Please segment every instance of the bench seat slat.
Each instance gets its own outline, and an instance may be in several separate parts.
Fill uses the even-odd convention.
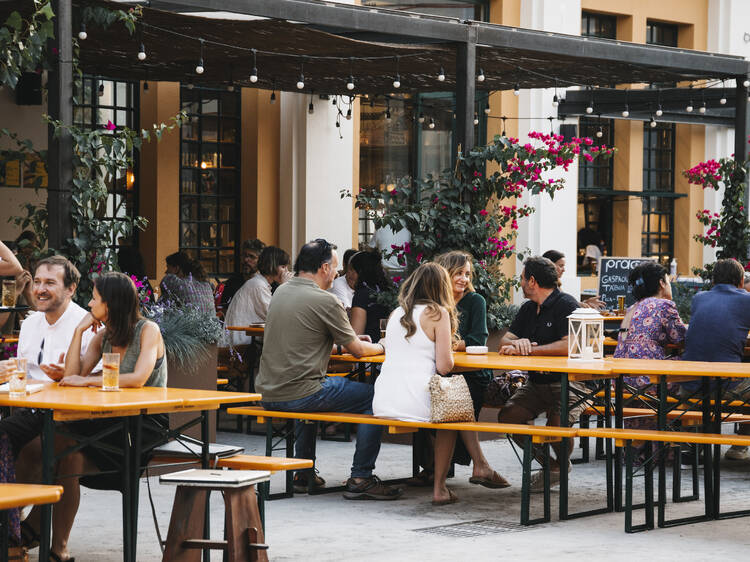
[[[619,440],[653,441],[683,443],[711,444],[730,445],[750,446],[750,436],[727,434],[698,433],[690,432],[668,431],[610,428],[582,428],[578,430],[578,436],[585,437],[605,438]]]
[[[243,470],[267,470],[272,472],[294,470],[308,469],[313,467],[313,461],[310,459],[286,458],[282,457],[271,457],[242,454],[218,459],[216,467]]]

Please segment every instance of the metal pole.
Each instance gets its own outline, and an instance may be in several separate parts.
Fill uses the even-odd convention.
[[[750,133],[750,111],[748,111],[748,99],[749,89],[743,85],[748,76],[739,74],[736,78],[735,101],[735,159],[742,162],[746,162],[750,153],[750,146],[747,141]],[[745,189],[744,199],[745,209],[749,208],[750,200],[750,189]]]
[[[48,187],[47,206],[49,215],[48,222],[48,245],[53,248],[61,248],[67,239],[72,238],[71,209],[71,191],[73,172],[72,160],[73,156],[71,135],[63,130],[59,136],[55,136],[55,129],[51,124],[48,128]],[[57,50],[57,59],[49,72],[48,87],[48,111],[52,119],[58,120],[65,124],[72,125],[73,119],[73,86],[72,9],[70,0],[53,0],[52,4],[54,12],[55,38],[50,41],[52,47]]]
[[[468,40],[457,44],[456,69],[456,144],[460,146],[464,155],[475,146],[473,119],[474,115],[476,62],[476,28],[469,27],[469,35]]]

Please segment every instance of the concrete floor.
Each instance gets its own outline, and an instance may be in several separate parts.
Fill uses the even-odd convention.
[[[482,446],[490,463],[514,485],[506,490],[491,490],[469,484],[470,468],[459,466],[449,485],[461,499],[458,504],[437,508],[430,505],[430,489],[407,488],[402,499],[390,502],[350,502],[337,493],[308,497],[304,495],[267,503],[266,541],[270,546],[270,560],[434,560],[581,560],[581,554],[587,560],[663,560],[680,558],[682,562],[714,558],[744,559],[749,545],[748,519],[743,518],[697,524],[630,535],[623,532],[624,514],[614,513],[561,522],[556,519],[558,494],[553,491],[553,521],[547,524],[474,536],[447,536],[419,531],[426,528],[485,520],[514,525],[519,522],[520,496],[520,466],[507,440],[483,441]],[[80,511],[71,537],[70,550],[78,562],[122,560],[120,497],[118,493],[83,490]],[[604,460],[575,466],[571,478],[571,511],[604,503]],[[723,462],[722,495],[724,509],[750,507],[750,462]],[[332,486],[347,479],[354,447],[352,443],[318,441],[318,466],[321,474]],[[138,562],[161,560],[144,478],[141,487],[138,548]],[[375,472],[384,479],[411,475],[411,454],[408,446],[384,442]],[[151,489],[161,532],[166,535],[175,488],[158,484],[158,478],[151,477]],[[264,437],[220,433],[217,441],[243,445],[248,453],[264,454]],[[702,501],[668,505],[669,517],[697,514],[702,507]],[[213,537],[221,536],[222,501],[214,496]],[[283,485],[281,476],[274,476],[271,490],[280,490]],[[542,497],[534,497],[538,508]],[[222,560],[219,552],[211,560]]]

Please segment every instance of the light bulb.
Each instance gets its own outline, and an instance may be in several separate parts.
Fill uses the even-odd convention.
[[[80,26],[80,29],[78,34],[78,38],[81,40],[86,40],[87,38],[86,25],[82,22]]]
[[[520,94],[519,85],[516,83],[514,87],[514,91],[513,92],[515,96],[519,96]]]
[[[203,59],[201,58],[195,68],[195,72],[200,75],[204,73]]]
[[[234,92],[235,88],[234,84],[229,84],[227,87],[227,91],[232,92]]]
[[[148,91],[149,89],[149,85],[147,81],[144,81],[143,88],[144,91]]]
[[[655,121],[654,117],[651,117],[649,125],[651,128],[655,128],[657,124],[656,119]]]
[[[270,104],[275,104],[276,98],[276,96],[275,91],[272,91],[270,97]]]
[[[704,101],[701,106],[699,108],[699,113],[704,114],[706,113],[706,104]]]
[[[437,80],[442,82],[445,81],[445,72],[443,67],[441,67],[437,78],[439,79]]]
[[[656,115],[656,116],[660,117],[663,115],[663,111],[661,105],[659,105],[655,113]]]
[[[743,86],[746,88],[750,87],[750,81],[749,79],[745,79],[743,82]]]
[[[593,112],[593,105],[591,104],[589,104],[586,108],[585,110],[587,114],[592,114]]]
[[[355,88],[354,79],[352,75],[350,75],[348,80],[346,84],[346,88],[351,91],[352,90]]]
[[[435,128],[435,124],[434,119],[431,118],[429,125],[430,130]]]
[[[553,97],[552,103],[553,107],[558,107],[559,103],[559,99],[556,93]]]
[[[397,89],[400,88],[401,84],[400,79],[400,75],[398,74],[397,73],[393,82],[393,87]]]
[[[629,117],[629,115],[630,115],[628,106],[626,105],[624,110],[622,112],[622,116],[625,118]]]
[[[249,79],[251,83],[255,83],[258,81],[258,77],[257,68],[253,67],[251,71]]]
[[[484,82],[485,80],[485,75],[483,69],[480,68],[479,73],[477,77],[477,81],[480,82]]]
[[[690,101],[686,108],[686,112],[690,113],[693,112],[693,105],[692,101]]]
[[[425,119],[425,117],[423,113],[421,111],[418,117],[418,121],[420,124],[424,123]]]
[[[346,115],[346,119],[349,120],[353,119],[352,118],[352,111],[350,107],[347,111]]]
[[[304,75],[301,73],[298,80],[296,84],[296,88],[300,90],[304,88],[305,86],[304,79]]]
[[[104,87],[104,83],[100,83],[99,87],[98,88],[98,95],[99,97],[103,97],[105,88]]]
[[[719,102],[721,105],[725,105],[727,103],[727,99],[724,97],[722,97],[719,101]]]
[[[138,60],[142,61],[146,59],[147,57],[143,43],[141,43],[139,49],[139,51],[137,55]]]
[[[191,90],[194,88],[194,84],[190,83],[188,83],[187,86],[188,89]]]
[[[603,132],[601,128],[598,130],[597,130],[595,134],[597,138],[602,138],[603,136]]]
[[[489,115],[491,111],[490,107],[488,106],[484,108],[484,113],[487,115]]]
[[[474,125],[478,125],[479,124],[479,120],[477,115],[475,112],[473,122]]]
[[[308,112],[309,114],[313,114],[314,112],[314,106],[312,100],[311,100],[308,107]]]

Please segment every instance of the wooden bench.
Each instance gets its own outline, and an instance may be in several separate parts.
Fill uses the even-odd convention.
[[[20,484],[12,483],[0,483],[0,560],[23,560],[28,558],[26,548],[20,547],[9,549],[9,523],[8,510],[29,505],[39,505],[59,502],[63,492],[62,486],[54,485]]]
[[[728,434],[706,433],[619,428],[581,428],[578,433],[582,437],[591,437],[613,440],[616,447],[625,448],[626,483],[625,498],[625,531],[630,533],[654,528],[653,511],[654,503],[652,478],[653,474],[653,465],[650,455],[652,442],[675,444],[685,443],[710,446],[714,445],[715,449],[713,466],[706,462],[705,471],[705,510],[703,515],[667,521],[665,517],[666,493],[666,484],[660,481],[658,502],[658,527],[666,527],[720,518],[719,505],[719,467],[720,445],[750,446],[750,436]],[[647,443],[647,458],[644,465],[646,521],[641,525],[632,525],[633,504],[632,499],[633,464],[633,450],[632,445],[634,441]],[[663,476],[665,455],[660,454],[660,480]],[[750,511],[746,510],[722,515],[729,516],[749,515]]]
[[[544,517],[531,520],[530,515],[530,494],[531,464],[533,457],[532,445],[535,443],[544,445],[545,465],[543,469],[548,475],[549,443],[560,441],[564,438],[575,438],[579,431],[574,428],[481,422],[434,423],[409,421],[378,417],[367,414],[329,412],[302,412],[270,411],[260,407],[230,407],[227,413],[255,417],[259,423],[269,423],[275,419],[283,419],[289,422],[286,430],[287,450],[291,449],[290,439],[292,432],[291,422],[296,420],[306,422],[329,422],[376,425],[386,427],[389,433],[415,433],[419,428],[462,431],[474,431],[499,434],[512,434],[529,436],[524,445],[522,480],[521,524],[526,525],[549,521],[551,517],[550,502],[550,490],[548,479],[544,494]],[[272,454],[272,436],[269,432],[267,440],[267,454]],[[288,488],[284,497],[293,496],[293,491]]]

